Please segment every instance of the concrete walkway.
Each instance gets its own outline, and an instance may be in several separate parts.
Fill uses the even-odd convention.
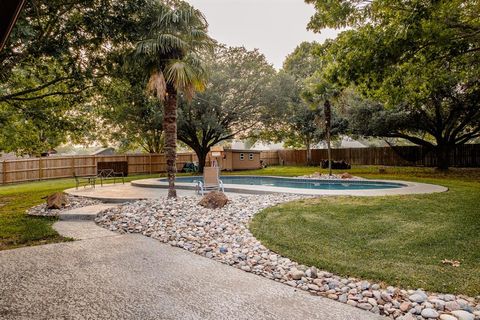
[[[117,206],[114,204],[110,204],[106,203],[104,204],[92,205],[73,209],[65,211],[59,214],[59,220],[94,220],[98,212]]]
[[[63,235],[83,240],[78,241],[9,250],[0,252],[0,319],[7,319],[312,319],[327,319],[331,320],[350,319],[385,319],[365,311],[324,298],[297,291],[289,286],[251,274],[140,235],[120,235],[98,227],[91,221],[59,221],[53,227]]]

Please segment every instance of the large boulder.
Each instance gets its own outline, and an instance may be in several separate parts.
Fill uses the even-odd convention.
[[[47,204],[47,208],[50,209],[60,209],[64,207],[68,204],[68,200],[66,194],[62,192],[58,192],[53,194],[46,197]]]
[[[228,198],[226,196],[223,192],[215,191],[213,191],[204,196],[198,204],[206,208],[213,209],[221,208],[225,206],[228,202]]]

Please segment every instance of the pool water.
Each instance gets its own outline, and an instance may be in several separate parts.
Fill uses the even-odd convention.
[[[220,178],[224,184],[257,185],[290,188],[313,189],[347,190],[382,189],[388,189],[405,187],[406,185],[399,183],[362,180],[350,180],[346,181],[342,180],[303,179],[299,178],[268,177],[260,176],[221,176]],[[177,177],[176,180],[179,183],[195,183],[204,179],[200,176],[191,176],[189,177]]]

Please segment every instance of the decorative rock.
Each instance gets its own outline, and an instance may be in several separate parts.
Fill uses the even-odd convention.
[[[304,276],[304,272],[296,269],[293,269],[290,273],[291,276],[293,280],[299,280]]]
[[[402,316],[396,319],[399,320],[416,320],[416,316],[415,318],[414,316],[410,314],[405,314],[407,315]]]
[[[219,252],[224,254],[228,252],[228,248],[224,247],[220,247]]]
[[[437,310],[443,311],[445,306],[445,301],[441,300],[442,299],[438,299],[434,298],[436,299],[431,299],[430,302],[434,304],[434,305]]]
[[[319,291],[320,289],[317,285],[313,284],[307,284],[307,287],[311,290]]]
[[[414,301],[412,302],[422,303],[427,300],[427,296],[422,292],[419,291],[409,296],[409,300]]]
[[[338,296],[337,295],[332,293],[333,294],[328,294],[327,298],[328,297],[330,299],[337,300],[338,298]]]
[[[314,278],[313,283],[319,286],[323,285],[322,284],[322,280],[320,279],[315,279]]]
[[[203,197],[198,204],[206,208],[213,209],[223,208],[228,202],[229,201],[225,194],[223,192],[217,191],[212,191]]]
[[[425,318],[438,318],[439,315],[440,314],[433,309],[429,308],[426,308],[421,311],[421,316]]]
[[[379,290],[380,288],[381,287],[377,284],[373,284],[371,287],[372,290]]]
[[[409,302],[403,302],[402,304],[401,302],[400,309],[403,312],[405,312],[409,310],[411,306],[411,303]]]
[[[365,310],[370,310],[372,307],[373,306],[368,303],[360,303],[356,306],[358,307]]]
[[[420,305],[416,305],[418,306],[415,306],[415,314],[421,314],[422,308]]]
[[[352,300],[348,300],[347,303],[347,304],[355,307],[355,305],[356,307],[358,303],[356,301]]]
[[[443,300],[449,302],[447,301],[451,301],[455,300],[455,296],[451,294],[445,294]]]
[[[391,296],[387,293],[386,292],[382,292],[381,294],[381,298],[385,301],[392,301],[392,300]]]
[[[454,316],[458,318],[458,320],[474,320],[475,317],[474,316],[472,313],[462,310],[456,310],[451,312]]]
[[[447,314],[443,314],[441,315],[440,316],[440,320],[458,320],[457,318],[451,315]]]
[[[305,271],[305,275],[310,278],[317,278],[317,269],[315,267],[311,267],[309,268]]]
[[[449,311],[452,311],[460,309],[460,308],[459,304],[455,301],[449,301],[445,303],[445,309]]]
[[[47,207],[47,209],[60,209],[64,207],[68,204],[68,200],[65,193],[61,192],[57,192],[46,197]]]

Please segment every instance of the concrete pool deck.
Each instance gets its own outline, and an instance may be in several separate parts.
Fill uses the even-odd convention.
[[[77,189],[73,188],[65,190],[67,194],[95,199],[109,203],[119,203],[140,200],[165,198],[167,195],[167,189],[161,188],[150,188],[138,187],[125,183],[126,184],[121,184],[98,186],[95,188],[88,187],[84,188],[82,187]],[[194,190],[177,189],[177,196],[192,196],[197,194]],[[228,197],[233,197],[241,194],[235,193],[226,192]]]

